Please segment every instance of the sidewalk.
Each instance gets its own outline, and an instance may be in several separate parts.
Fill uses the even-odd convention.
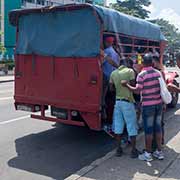
[[[13,71],[9,71],[8,74],[9,75],[5,75],[1,72],[3,71],[0,71],[0,83],[10,82],[14,81],[14,75]]]
[[[137,159],[132,159],[129,157],[130,149],[129,147],[124,149],[124,155],[121,157],[115,157],[115,151],[110,152],[104,157],[93,162],[90,166],[86,167],[74,174],[67,178],[67,180],[180,180],[180,110],[178,110],[175,116],[169,118],[165,126],[166,144],[164,148],[165,155],[165,159],[163,161],[155,160],[149,163],[140,161]],[[144,147],[144,136],[143,134],[138,137],[137,143],[138,149],[142,150]]]

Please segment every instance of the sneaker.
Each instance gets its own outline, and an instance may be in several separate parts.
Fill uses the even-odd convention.
[[[139,160],[145,161],[149,162],[153,160],[152,155],[152,154],[145,151],[143,154],[141,154],[138,156]]]
[[[116,155],[117,157],[121,157],[123,153],[122,148],[120,147],[118,147],[116,151]]]
[[[164,159],[164,155],[162,151],[155,150],[157,151],[153,152],[153,157],[157,158],[159,160],[163,160]]]

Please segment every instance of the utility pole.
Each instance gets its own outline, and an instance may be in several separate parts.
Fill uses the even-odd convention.
[[[37,6],[37,0],[34,1],[36,8]]]
[[[1,38],[1,42],[4,46],[4,39],[5,41],[4,37],[4,33],[5,27],[4,28],[5,24],[5,21],[4,23],[5,17],[4,18],[5,14],[5,5],[4,0],[2,0],[0,1],[1,3],[1,18],[0,16],[1,20],[1,33],[2,31]]]

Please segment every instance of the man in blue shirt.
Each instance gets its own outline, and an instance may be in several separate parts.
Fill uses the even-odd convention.
[[[105,98],[108,90],[109,80],[112,72],[118,68],[119,66],[120,59],[118,54],[117,53],[114,49],[113,47],[114,41],[114,37],[106,37],[105,40],[104,58],[104,61],[102,65],[103,73],[103,94],[102,98],[103,114],[103,119],[107,119],[106,111],[106,107]]]
[[[108,81],[109,83],[110,76],[113,71],[119,67],[119,64],[120,60],[119,56],[115,50],[114,51],[113,45],[114,41],[114,37],[107,37],[105,40],[105,44],[106,48],[104,50],[105,58],[103,64],[103,72],[105,77]]]

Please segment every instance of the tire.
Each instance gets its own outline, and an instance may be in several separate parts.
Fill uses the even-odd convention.
[[[175,108],[178,102],[179,94],[180,93],[173,92],[171,93],[172,97],[172,100],[170,104],[168,104],[168,107],[173,108]],[[176,80],[174,80],[173,84],[179,87],[179,82],[178,84]]]

